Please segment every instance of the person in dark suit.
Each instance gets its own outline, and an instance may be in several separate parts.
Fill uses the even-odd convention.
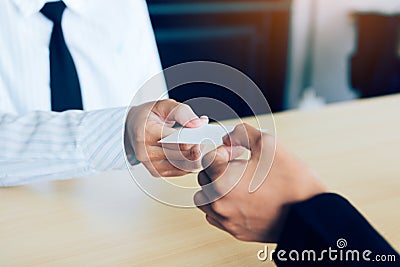
[[[261,132],[245,124],[237,126],[233,132],[223,138],[224,144],[203,158],[203,164],[208,167],[199,173],[198,180],[203,189],[195,194],[194,200],[196,204],[206,215],[207,221],[212,225],[229,233],[239,240],[278,244],[272,257],[278,266],[311,266],[315,265],[350,266],[400,266],[400,256],[353,206],[342,196],[330,192],[317,178],[315,173],[288,151],[271,136]],[[251,153],[249,160],[236,159],[243,151],[242,147],[249,149]],[[251,190],[254,180],[259,180],[258,185]],[[271,156],[276,145],[275,155]]]

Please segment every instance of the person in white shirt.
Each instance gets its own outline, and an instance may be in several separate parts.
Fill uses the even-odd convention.
[[[164,100],[150,104],[143,103],[156,100],[166,94],[165,83],[152,91],[135,97],[140,105],[134,107],[126,117],[126,108],[137,91],[145,81],[161,71],[161,66],[145,0],[121,0],[117,1],[95,0],[64,0],[65,7],[61,22],[65,42],[73,59],[80,83],[82,109],[59,112],[52,112],[49,49],[54,23],[40,12],[48,0],[5,0],[0,2],[0,186],[11,186],[40,180],[65,179],[86,175],[100,171],[126,168],[124,151],[131,163],[138,163],[137,158],[141,160],[153,175],[171,176],[182,175],[183,171],[176,168],[165,159],[164,153],[157,143],[162,136],[158,130],[164,121],[176,121],[182,124],[189,122],[188,127],[197,127],[208,119],[199,119],[188,106],[180,104],[172,100]],[[147,118],[142,115],[150,113],[154,123],[147,123],[151,128],[143,129]],[[192,152],[197,147],[186,147],[182,153],[188,156],[197,154]],[[145,130],[153,133],[144,144],[141,134]]]

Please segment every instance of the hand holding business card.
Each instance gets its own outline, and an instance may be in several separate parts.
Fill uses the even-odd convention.
[[[176,150],[176,145],[184,145],[199,146],[201,155],[197,160],[193,161],[189,160],[177,162],[173,162],[174,166],[178,168],[183,169],[187,171],[198,171],[207,166],[202,166],[201,163],[202,157],[219,146],[223,144],[222,138],[226,135],[233,131],[234,126],[230,126],[206,124],[198,128],[180,128],[176,131],[168,136],[164,138],[159,141],[164,148],[167,148],[165,153],[168,160],[169,156],[168,153],[168,149],[175,148]],[[198,168],[194,168],[195,165]]]

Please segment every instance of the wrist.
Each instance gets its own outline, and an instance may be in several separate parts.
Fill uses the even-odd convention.
[[[133,139],[134,141],[132,134],[133,125],[130,124],[135,120],[132,119],[134,111],[134,107],[131,107],[126,116],[124,130],[123,136],[124,146],[124,152],[128,161],[131,165],[135,165],[141,162],[136,159],[135,152],[133,146]]]

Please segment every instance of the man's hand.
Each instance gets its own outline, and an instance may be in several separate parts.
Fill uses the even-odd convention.
[[[168,99],[155,102],[146,103],[136,107],[132,107],[128,114],[127,119],[125,133],[125,147],[127,154],[131,153],[135,153],[136,159],[143,163],[152,175],[156,177],[164,177],[181,176],[199,168],[201,165],[200,159],[201,153],[199,145],[183,145],[185,144],[166,146],[162,147],[158,141],[176,131],[173,127],[176,122],[185,127],[195,128],[208,123],[208,117],[203,117],[199,118],[188,105],[179,103],[173,100]]]
[[[199,183],[203,189],[195,194],[194,200],[197,206],[206,214],[206,218],[209,223],[231,234],[239,240],[265,242],[277,242],[279,238],[290,204],[305,200],[315,195],[326,192],[325,188],[318,180],[313,172],[298,159],[291,154],[281,145],[277,143],[274,158],[275,139],[271,135],[265,134],[246,124],[236,126],[232,133],[224,137],[224,145],[206,155],[203,159],[203,164],[211,164],[197,176]],[[238,145],[250,149],[251,155],[249,161],[233,159],[236,155],[232,153]],[[250,189],[250,185],[253,178],[261,183],[265,177],[266,179],[256,191]],[[212,186],[205,186],[214,181]],[[205,204],[213,200],[216,200],[209,204]]]

